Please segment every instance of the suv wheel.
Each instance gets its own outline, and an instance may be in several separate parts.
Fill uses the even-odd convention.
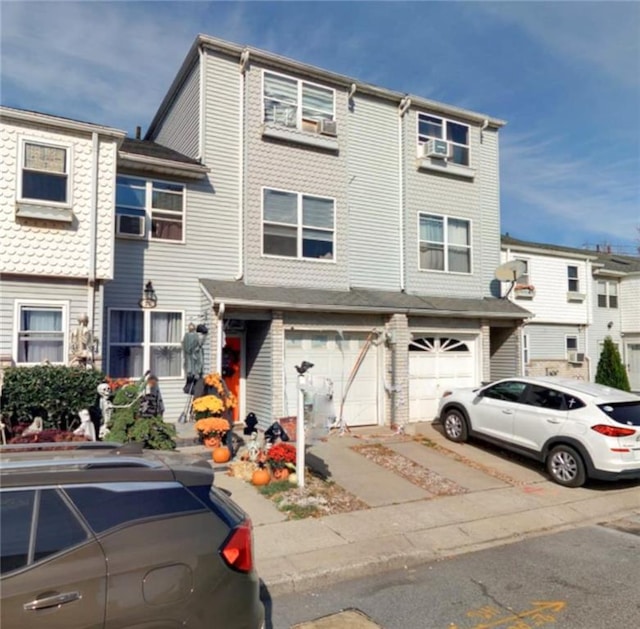
[[[547,470],[554,482],[567,487],[581,487],[586,481],[586,469],[582,458],[572,447],[561,445],[554,448],[549,454],[546,462]]]
[[[465,442],[468,438],[468,428],[466,419],[461,411],[455,409],[451,409],[445,412],[443,424],[445,435],[448,439],[454,442]]]

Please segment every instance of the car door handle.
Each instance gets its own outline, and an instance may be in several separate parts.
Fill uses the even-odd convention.
[[[513,410],[504,409],[503,408],[502,413],[507,415],[511,415],[513,414]]]
[[[549,418],[546,420],[548,423],[555,424],[559,424],[560,422],[560,420],[558,419]]]
[[[24,611],[30,611],[54,607],[75,601],[81,598],[80,592],[70,592],[48,596],[36,599],[23,605]]]

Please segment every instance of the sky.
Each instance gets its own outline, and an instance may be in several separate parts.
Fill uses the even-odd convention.
[[[287,56],[368,82],[487,114],[509,122],[500,135],[501,231],[522,239],[578,247],[609,243],[621,252],[633,253],[640,243],[640,1],[473,2],[257,1],[241,2],[16,2],[0,0],[0,102],[4,105],[70,117],[124,129],[132,135],[137,124],[146,129],[198,32]]]

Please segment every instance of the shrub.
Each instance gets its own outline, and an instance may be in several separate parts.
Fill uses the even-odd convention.
[[[604,341],[602,352],[598,363],[595,381],[597,383],[626,391],[630,391],[630,385],[627,373],[617,348],[610,336],[607,336]]]
[[[104,379],[102,372],[76,367],[39,365],[31,367],[9,367],[4,372],[1,405],[4,419],[12,426],[21,423],[30,423],[36,415],[42,417],[45,428],[52,428],[66,431],[77,418],[80,410],[94,406],[97,398],[96,388]]]

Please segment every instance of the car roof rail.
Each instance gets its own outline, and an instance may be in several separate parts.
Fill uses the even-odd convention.
[[[104,456],[106,457],[94,458],[20,459],[0,460],[0,470],[4,472],[12,470],[17,471],[44,469],[81,469],[85,470],[127,468],[161,469],[165,467],[160,461],[130,456]]]
[[[90,442],[92,441],[66,441],[64,442],[40,442],[0,445],[0,453],[13,453],[43,451],[60,451],[82,450],[103,451],[107,450],[112,454],[122,454],[131,455],[142,454],[144,447],[143,442],[130,442],[126,443],[102,441]]]

